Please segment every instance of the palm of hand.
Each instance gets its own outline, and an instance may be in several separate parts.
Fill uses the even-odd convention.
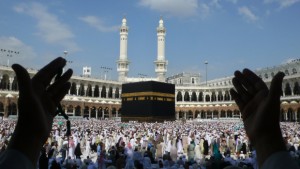
[[[246,132],[252,143],[255,143],[259,139],[268,136],[277,136],[280,131],[279,121],[280,105],[281,85],[284,74],[280,72],[275,75],[271,83],[270,90],[269,90],[264,82],[256,75],[251,71],[246,68],[243,72],[235,71],[235,76],[232,80],[236,90],[230,89],[231,94],[242,113],[244,123]]]
[[[32,91],[30,95],[24,96],[20,96],[19,101],[19,108],[20,114],[19,121],[22,122],[26,123],[26,125],[19,125],[23,127],[23,131],[27,132],[31,132],[29,133],[25,133],[23,134],[29,135],[33,135],[37,138],[41,138],[42,140],[46,140],[50,131],[52,127],[53,118],[54,116],[52,115],[55,110],[55,105],[53,101],[53,100],[47,95],[46,90],[44,91],[35,92],[32,88],[28,90]],[[27,110],[30,109],[29,111]]]
[[[22,66],[18,65],[13,65],[13,68],[16,73],[18,79],[20,95],[18,102],[19,110],[19,117],[17,127],[18,130],[20,130],[23,136],[31,136],[39,142],[44,143],[48,136],[51,130],[52,126],[53,119],[57,113],[56,112],[56,108],[59,103],[63,98],[68,91],[70,87],[70,83],[68,81],[72,74],[72,70],[67,70],[60,78],[60,74],[66,62],[63,58],[57,58],[51,62],[43,68],[31,79],[30,78],[28,72]],[[51,80],[56,76],[59,76],[55,82],[51,84]]]
[[[276,101],[269,97],[268,93],[270,92],[267,90],[263,90],[259,92],[254,96],[254,97],[245,107],[242,111],[243,114],[247,114],[249,116],[244,116],[243,119],[247,135],[251,140],[251,142],[255,144],[257,138],[259,138],[270,135],[270,136],[274,135],[273,131],[279,132],[277,131],[280,130],[279,123],[279,107],[274,107]],[[273,116],[272,113],[277,114],[276,116]]]

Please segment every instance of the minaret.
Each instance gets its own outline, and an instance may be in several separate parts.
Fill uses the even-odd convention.
[[[122,20],[122,25],[120,28],[120,56],[118,61],[117,62],[117,70],[119,75],[118,80],[121,82],[125,82],[127,78],[127,76],[129,69],[129,62],[127,56],[127,43],[128,31],[128,27],[126,24],[127,21],[125,17]]]
[[[163,20],[161,17],[159,21],[159,25],[157,28],[157,60],[153,63],[155,63],[155,73],[156,71],[158,81],[165,82],[165,75],[167,71],[167,66],[168,62],[165,59],[165,40],[166,30],[163,24]]]

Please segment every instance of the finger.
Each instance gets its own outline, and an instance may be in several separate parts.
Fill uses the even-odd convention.
[[[26,69],[20,65],[18,64],[14,64],[13,63],[12,68],[16,74],[18,83],[19,91],[19,93],[20,97],[27,96],[29,95],[31,90],[30,77]]]
[[[243,114],[243,109],[245,105],[245,103],[238,93],[233,89],[230,89],[230,93],[232,97],[235,101],[237,105]]]
[[[62,75],[63,69],[59,69],[58,73],[56,74],[55,81],[57,81],[60,77]]]
[[[47,88],[47,92],[52,94],[49,95],[53,95],[58,92],[56,91],[59,90],[61,87],[63,85],[70,79],[73,73],[74,72],[70,69],[68,69],[61,77],[57,78],[54,78],[57,80]],[[59,75],[55,76],[58,77],[58,76]]]
[[[252,97],[246,90],[241,83],[239,78],[238,77],[234,77],[232,80],[232,82],[235,88],[237,93],[238,93],[240,97],[245,103],[249,101]]]
[[[268,89],[266,85],[261,78],[256,75],[255,73],[248,69],[244,69],[243,72],[244,76],[247,77],[248,80],[254,85],[256,92],[260,90],[266,90]]]
[[[52,61],[40,70],[32,79],[33,82],[36,82],[41,84],[45,87],[49,85],[53,77],[57,74],[58,74],[61,69],[65,66],[66,62],[66,60],[61,57],[59,57]]]
[[[274,98],[274,101],[279,100],[281,95],[282,95],[282,82],[285,75],[283,72],[278,72],[274,77],[271,82],[270,90],[269,92],[269,96],[270,98]]]
[[[64,84],[52,97],[53,100],[56,105],[60,104],[59,103],[65,96],[68,92],[71,86],[71,84],[72,83],[68,82]]]
[[[260,90],[262,91],[257,92],[253,99],[247,103],[246,107],[244,108],[248,111],[244,111],[243,110],[242,115],[243,120],[245,120],[253,113],[255,113],[255,109],[258,108],[252,105],[260,105],[263,100],[264,102],[264,100],[268,94],[269,91],[267,90]],[[273,113],[275,112],[270,112]]]
[[[238,78],[240,82],[250,95],[253,95],[251,96],[255,95],[256,91],[254,86],[252,82],[248,80],[248,77],[243,74],[239,71],[235,71],[234,75]]]

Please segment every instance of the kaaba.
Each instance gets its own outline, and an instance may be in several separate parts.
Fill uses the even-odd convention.
[[[170,121],[175,120],[175,85],[173,84],[159,82],[153,81],[142,81],[144,82],[127,83],[122,85],[122,96],[121,94],[122,102],[121,112],[122,114],[121,121],[124,122],[132,121],[147,122],[156,122]]]

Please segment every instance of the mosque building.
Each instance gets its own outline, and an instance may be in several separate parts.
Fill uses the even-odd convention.
[[[130,62],[127,55],[128,32],[127,19],[123,17],[120,29],[120,54],[119,58],[116,62],[117,66],[118,77],[117,81],[95,78],[91,76],[72,76],[70,80],[71,86],[69,92],[62,101],[63,110],[72,118],[76,118],[87,117],[101,119],[116,119],[122,117],[121,102],[122,84],[126,83],[144,81],[154,81],[165,82],[175,84],[175,112],[177,120],[182,119],[219,120],[239,120],[241,117],[241,113],[230,95],[229,90],[233,88],[232,81],[233,76],[225,77],[207,81],[202,83],[200,74],[196,73],[189,73],[185,72],[168,77],[166,75],[168,62],[165,55],[165,46],[166,30],[163,19],[160,18],[157,29],[157,57],[154,63],[154,69],[157,76],[152,78],[128,77]],[[287,63],[254,71],[269,87],[272,77],[279,71],[285,72],[285,76],[282,87],[283,95],[281,98],[281,121],[300,121],[300,60],[296,59]],[[0,65],[0,115],[10,118],[14,118],[18,115],[17,100],[19,96],[17,81],[14,71],[9,66]],[[33,76],[38,70],[28,69],[29,74]],[[86,68],[85,72],[91,74],[90,68]]]

